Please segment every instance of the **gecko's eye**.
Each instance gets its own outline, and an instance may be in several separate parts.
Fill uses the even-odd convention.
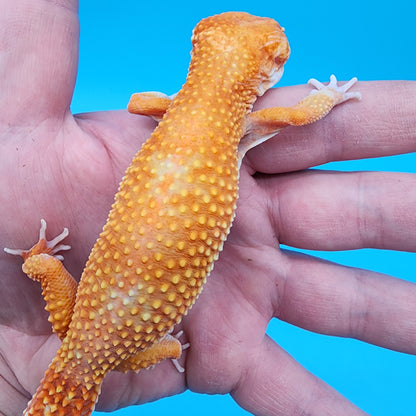
[[[287,42],[288,41],[281,41],[277,47],[277,48],[274,60],[277,66],[280,67],[284,65],[288,58],[290,53],[290,48]]]
[[[274,61],[277,67],[282,67],[285,63],[287,60],[287,55],[285,54],[277,53],[275,57],[274,56]]]

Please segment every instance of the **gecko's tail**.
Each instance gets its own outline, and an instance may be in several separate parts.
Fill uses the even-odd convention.
[[[73,380],[73,377],[69,377],[65,371],[56,371],[55,359],[46,372],[44,377],[38,389],[28,404],[28,405],[22,416],[89,416],[93,411],[100,392],[101,382],[97,380],[89,382],[81,383]]]

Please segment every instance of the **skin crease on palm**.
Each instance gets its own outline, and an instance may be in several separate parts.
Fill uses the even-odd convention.
[[[257,415],[361,415],[365,414],[323,382],[305,370],[265,334],[267,324],[274,317],[322,334],[351,337],[409,354],[416,354],[416,287],[411,283],[369,271],[343,267],[313,258],[279,250],[279,244],[318,250],[371,247],[416,252],[414,207],[416,203],[416,178],[410,174],[373,172],[361,173],[312,172],[300,170],[329,161],[383,156],[416,151],[415,125],[416,82],[362,82],[355,88],[362,93],[363,101],[343,104],[322,121],[307,127],[287,128],[275,138],[249,152],[242,165],[237,215],[230,235],[200,299],[180,327],[191,345],[181,360],[187,371],[179,374],[168,361],[151,370],[128,374],[112,373],[105,379],[97,410],[112,410],[189,390],[208,393],[231,393],[239,405]],[[0,0],[0,72],[1,202],[0,243],[2,247],[28,247],[36,242],[40,218],[48,219],[48,238],[57,235],[65,225],[71,231],[67,243],[73,247],[65,256],[65,265],[73,275],[79,277],[88,254],[105,220],[119,181],[134,154],[156,125],[152,120],[123,111],[72,115],[69,110],[77,69],[79,27],[76,1]],[[57,336],[52,334],[38,286],[21,273],[19,259],[3,254],[1,260],[0,326],[0,413],[9,416],[21,413],[59,345]],[[256,108],[293,104],[311,91],[309,85],[271,90],[257,102]]]

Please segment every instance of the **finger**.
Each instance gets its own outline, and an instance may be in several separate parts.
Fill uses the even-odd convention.
[[[77,1],[57,0],[59,1],[0,0],[0,44],[2,48],[0,63],[0,83],[1,87],[0,96],[1,120],[10,126],[23,123],[27,125],[34,121],[42,121],[53,116],[61,116],[69,107],[75,82],[78,54],[78,34]]]
[[[385,156],[416,151],[416,134],[414,128],[416,117],[414,110],[416,106],[416,82],[411,81],[359,82],[353,89],[362,92],[362,101],[349,101],[337,107],[324,119],[305,127],[289,127],[283,130],[276,136],[248,152],[245,162],[250,164],[253,170],[265,173],[275,173],[299,170],[332,161]],[[272,89],[258,102],[257,107],[262,108],[280,105],[290,105],[311,92],[310,86],[304,86]]]
[[[399,173],[365,172],[345,173],[314,170],[274,177],[264,176],[258,178],[258,184],[264,189],[265,195],[270,201],[269,205],[275,228],[280,243],[299,248],[319,250],[337,250],[356,249],[365,247],[411,251],[416,251],[416,218],[414,214],[416,203],[416,175]]]
[[[354,416],[361,416],[365,414],[333,389],[307,371],[269,338],[266,337],[261,350],[255,355],[247,356],[246,367],[242,372],[242,377],[234,390],[231,394],[238,404],[250,412],[258,416],[272,416],[301,415],[319,416],[323,415]]]
[[[416,285],[412,283],[370,271],[346,267],[297,253],[287,252],[281,258],[283,272],[278,283],[278,297],[274,304],[275,314],[278,318],[305,329],[323,334],[354,338],[386,348],[412,354],[416,354]]]

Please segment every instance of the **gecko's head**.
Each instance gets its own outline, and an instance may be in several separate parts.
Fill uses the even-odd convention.
[[[273,19],[254,16],[243,12],[229,12],[203,19],[194,29],[192,40],[194,48],[192,56],[193,60],[198,59],[210,64],[213,71],[220,72],[226,70],[227,76],[236,78],[240,84],[252,89],[257,95],[261,95],[279,80],[283,72],[283,66],[290,54],[290,48],[282,27]]]

